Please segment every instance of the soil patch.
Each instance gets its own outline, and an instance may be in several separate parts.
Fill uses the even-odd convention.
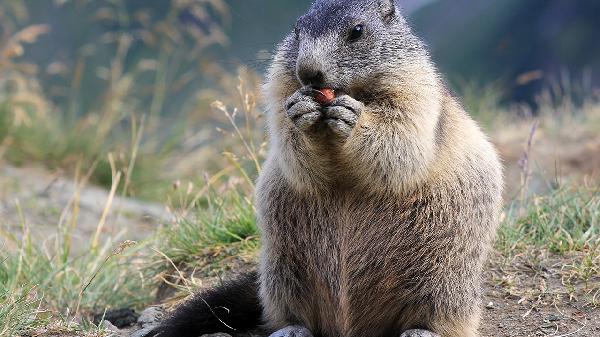
[[[75,183],[73,179],[38,168],[18,168],[0,163],[0,228],[10,233],[20,235],[24,225],[34,238],[44,242],[57,236],[59,225],[64,228],[73,226],[74,237],[82,240],[74,240],[76,252],[86,248],[90,239],[95,233],[109,198],[109,192],[102,188],[88,185],[82,186]],[[165,207],[158,204],[120,197],[116,195],[106,216],[105,224],[101,232],[103,236],[124,240],[141,240],[154,233],[158,225],[168,220],[170,216]],[[10,242],[5,243],[10,246]]]
[[[485,284],[484,309],[480,331],[483,337],[536,336],[564,336],[595,337],[600,336],[600,310],[598,306],[600,299],[600,274],[593,275],[585,282],[574,275],[574,271],[571,267],[577,256],[567,257],[542,256],[541,262],[532,264],[529,258],[519,257],[509,260],[495,255],[485,273]]]

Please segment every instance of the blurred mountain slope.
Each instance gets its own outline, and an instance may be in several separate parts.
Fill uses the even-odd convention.
[[[425,39],[442,71],[457,89],[468,83],[484,84],[500,80],[505,84],[507,101],[532,101],[532,97],[566,70],[570,76],[584,83],[599,83],[600,71],[600,0],[478,0],[398,0],[418,34]],[[139,33],[141,26],[137,21],[143,8],[151,26],[169,15],[169,1],[130,0],[113,5],[111,1],[68,0],[65,5],[57,5],[60,1],[19,0],[29,9],[29,22],[49,24],[52,32],[41,38],[39,43],[31,46],[24,58],[43,69],[54,63],[64,63],[67,69],[76,69],[76,64],[84,56],[87,64],[80,94],[81,106],[90,106],[97,95],[96,83],[86,79],[95,77],[98,66],[108,67],[116,47],[114,43],[98,44],[98,40],[106,41],[106,36],[126,32],[134,35]],[[205,21],[194,20],[189,13],[183,13],[171,21],[181,29],[192,23],[202,30],[212,27],[222,27],[229,42],[205,49],[196,59],[200,63],[206,60],[215,60],[228,71],[235,73],[238,64],[245,64],[260,72],[264,70],[276,45],[292,28],[297,18],[309,7],[312,0],[223,0],[229,7],[228,18],[224,19],[210,11]],[[126,63],[131,64],[142,59],[158,57],[163,48],[152,48],[144,44],[134,43],[129,51]],[[108,16],[99,19],[95,12],[102,11],[104,7],[114,7],[128,13],[130,17]],[[41,77],[47,88],[59,81],[56,76]],[[68,80],[58,84],[65,86],[71,85]],[[188,68],[181,66],[179,72],[187,72]],[[205,80],[196,78],[194,82],[205,83]],[[180,102],[188,92],[182,91]],[[176,109],[170,106],[166,110]]]
[[[557,77],[563,69],[571,72],[574,77],[581,77],[582,69],[588,69],[591,77],[598,81],[600,66],[600,45],[597,40],[600,35],[600,0],[526,0],[483,1],[461,0],[439,0],[424,7],[412,15],[412,22],[419,34],[425,39],[432,49],[434,58],[453,82],[468,79],[484,83],[502,78],[510,84],[510,97],[516,100],[527,99],[542,86],[544,81],[534,81],[523,87],[514,82],[519,75],[532,71],[541,70],[547,80]]]
[[[230,8],[232,21],[227,31],[231,41],[231,46],[226,54],[225,59],[233,64],[239,61],[261,71],[265,68],[269,53],[273,51],[275,47],[292,29],[298,17],[304,14],[314,0],[226,0]],[[433,0],[398,0],[405,13],[409,14]]]

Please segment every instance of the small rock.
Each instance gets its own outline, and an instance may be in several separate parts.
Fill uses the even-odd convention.
[[[116,332],[120,332],[120,330],[109,321],[105,320],[103,320],[99,325],[99,327],[103,328],[110,331]]]
[[[553,322],[560,321],[562,318],[561,317],[557,315],[552,314],[545,318],[549,322]]]
[[[157,325],[161,320],[164,315],[164,310],[162,307],[154,306],[155,307],[150,307],[141,312],[140,316],[136,322],[143,328]]]
[[[485,307],[487,309],[494,309],[494,304],[493,302],[489,302]]]
[[[146,335],[150,333],[154,327],[155,326],[149,326],[145,328],[144,328],[133,333],[130,337],[146,337]]]

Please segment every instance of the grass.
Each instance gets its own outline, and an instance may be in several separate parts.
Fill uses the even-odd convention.
[[[46,320],[44,320],[39,310],[41,300],[37,295],[33,287],[10,287],[3,286],[0,290],[0,336],[18,336],[29,331],[39,328],[47,324]],[[6,284],[8,278],[7,271],[3,266],[0,270],[0,284]]]
[[[495,248],[501,254],[494,259],[492,270],[496,270],[497,284],[506,291],[507,295],[534,303],[532,308],[549,307],[570,303],[595,308],[600,307],[600,188],[596,186],[567,185],[557,187],[547,194],[530,196],[526,199],[513,202],[506,210]]]
[[[141,99],[140,94],[126,85],[135,79],[135,73],[117,73],[111,80],[120,89],[119,96],[105,95],[110,98],[95,110],[73,114],[68,106],[55,106],[36,82],[36,77],[18,71],[11,58],[0,60],[0,158],[16,165],[41,165],[62,175],[73,175],[79,186],[98,184],[111,189],[109,201],[117,194],[158,200],[170,206],[179,219],[156,233],[155,238],[131,247],[129,242],[122,243],[102,234],[107,220],[103,215],[85,243],[74,236],[79,208],[77,195],[73,195],[73,203],[60,210],[45,212],[43,216],[61,218],[56,224],[56,240],[40,238],[24,219],[16,227],[0,227],[0,336],[45,336],[52,335],[104,336],[109,333],[89,322],[92,316],[112,308],[139,308],[151,302],[157,274],[166,273],[175,265],[184,268],[194,268],[206,275],[217,275],[217,265],[231,265],[235,255],[241,263],[252,260],[258,247],[257,233],[252,202],[246,196],[251,195],[252,181],[260,168],[264,147],[260,115],[253,92],[258,83],[252,74],[241,71],[239,77],[221,76],[222,85],[232,85],[237,89],[224,100],[238,102],[239,108],[229,110],[224,103],[199,105],[178,121],[162,118],[159,110],[166,92],[154,92],[152,102],[156,112],[137,114],[130,100]],[[203,186],[202,167],[206,170],[216,167],[221,171],[209,179],[212,183]],[[17,32],[11,43],[21,46],[36,40],[31,36],[20,42]],[[153,90],[163,90],[168,85],[162,77]],[[158,246],[154,255],[146,248],[157,243],[165,243]],[[117,70],[122,59],[116,54],[113,64]],[[217,142],[213,134],[214,125],[220,125],[216,132],[221,136]],[[224,156],[219,155],[215,148],[225,148]],[[112,211],[108,201],[104,214]],[[165,63],[157,72],[164,71],[169,65]],[[202,90],[189,95],[202,96]],[[71,90],[75,93],[80,89],[75,85]],[[71,217],[62,218],[67,212]]]
[[[596,188],[574,187],[559,187],[548,194],[533,196],[523,205],[516,204],[509,208],[505,223],[499,232],[498,249],[506,254],[510,254],[528,249],[532,247],[539,248],[545,248],[554,253],[562,253],[580,250],[596,245],[600,239],[600,190]],[[513,215],[514,212],[521,212],[523,215]]]
[[[194,214],[179,218],[173,223],[161,229],[157,235],[160,239],[159,249],[164,254],[176,265],[185,265],[193,267],[204,265],[209,261],[216,265],[220,261],[213,259],[219,256],[221,251],[228,250],[233,250],[237,252],[254,252],[258,246],[258,231],[255,218],[255,211],[251,200],[238,191],[229,192],[224,198],[214,195],[207,199],[207,205],[197,207],[193,212]],[[203,256],[211,259],[199,259]],[[215,266],[211,264],[210,271]]]
[[[168,224],[157,235],[167,237],[171,247],[160,245],[182,267],[185,263],[200,268],[191,254],[202,254],[213,267],[233,254],[250,255],[259,247],[252,203],[246,197],[259,166],[260,152],[264,150],[259,116],[253,91],[259,81],[252,73],[240,70],[239,77],[229,75],[218,69],[211,69],[218,81],[210,91],[198,86],[185,89],[192,100],[168,111],[179,118],[165,118],[163,113],[174,100],[182,100],[176,95],[189,78],[207,78],[206,69],[196,65],[205,46],[221,42],[179,25],[177,10],[204,11],[200,6],[218,6],[219,0],[208,2],[172,3],[171,13],[157,27],[145,27],[160,42],[157,60],[144,59],[131,62],[127,55],[131,36],[120,34],[115,36],[114,54],[106,68],[107,78],[93,80],[99,89],[97,104],[87,108],[80,104],[81,75],[76,67],[67,90],[71,98],[66,101],[56,100],[51,89],[40,85],[37,74],[23,71],[19,58],[28,45],[51,31],[41,26],[22,26],[20,22],[3,21],[0,39],[0,158],[14,165],[43,166],[62,175],[73,175],[79,183],[82,172],[86,172],[83,184],[97,184],[111,189],[111,199],[117,194],[160,201],[171,206],[173,211],[186,210],[187,214],[174,224]],[[92,316],[112,308],[139,308],[150,302],[155,283],[143,272],[154,266],[145,259],[152,240],[130,247],[102,234],[107,220],[103,215],[86,243],[74,237],[79,207],[76,194],[74,203],[54,212],[56,218],[67,212],[73,217],[56,223],[56,239],[43,240],[22,220],[19,229],[0,226],[0,336],[45,336],[52,335],[104,336],[109,333],[89,322]],[[201,184],[205,177],[201,171],[219,168],[222,179],[213,183],[209,192]],[[216,94],[226,102],[239,102],[240,108],[229,111],[223,103],[211,107],[209,97]],[[164,264],[163,255],[152,255],[153,263]],[[225,192],[220,187],[234,184],[240,189]],[[240,182],[231,176],[242,171]],[[190,40],[200,39],[189,51]],[[225,155],[219,155],[215,148],[226,149]],[[229,95],[213,88],[226,87]],[[178,33],[183,40],[168,40]],[[82,11],[93,2],[82,2]],[[123,8],[111,8],[125,15]],[[20,11],[27,11],[24,6],[17,6]],[[112,208],[108,202],[105,214]],[[109,8],[114,2],[105,1]],[[8,8],[1,5],[0,12]]]
[[[227,43],[220,24],[228,16],[227,7],[221,0],[188,2],[168,1],[164,3],[164,12],[153,13],[154,6],[139,5],[134,14],[121,3],[107,0],[78,2],[76,7],[69,1],[53,4],[67,18],[87,18],[99,27],[111,26],[116,28],[105,34],[89,32],[82,41],[73,41],[78,59],[70,64],[57,60],[38,66],[29,63],[27,51],[31,44],[48,42],[44,38],[53,37],[52,26],[31,24],[28,20],[27,2],[16,0],[0,7],[0,47],[0,157],[16,165],[42,165],[52,170],[74,175],[76,166],[91,171],[90,182],[109,188],[112,184],[109,154],[113,155],[113,164],[126,175],[119,189],[126,195],[146,199],[163,201],[175,179],[199,180],[198,167],[207,169],[223,163],[211,145],[216,121],[209,105],[217,92],[221,99],[234,101],[238,93],[227,87],[238,80],[224,71],[213,61],[204,55],[209,48]],[[205,22],[206,14],[212,19],[210,30],[179,22],[184,17]],[[93,44],[101,46],[102,53],[89,52]],[[182,158],[186,158],[187,165],[176,166]],[[209,89],[202,81],[213,83]],[[227,90],[219,90],[221,84]]]
[[[496,246],[499,257],[493,260],[494,268],[500,268],[498,285],[506,289],[508,296],[518,296],[531,302],[537,307],[582,301],[587,306],[600,307],[600,188],[574,185],[563,185],[546,194],[528,197],[526,201],[518,200],[506,207]],[[159,283],[166,284],[174,290],[170,297],[175,303],[196,290],[207,286],[206,281],[212,279],[221,279],[224,275],[255,267],[259,243],[251,202],[245,199],[243,194],[234,194],[223,198],[209,199],[211,204],[198,207],[195,214],[162,229],[158,235],[160,242],[148,273],[149,277],[157,275]],[[555,273],[561,281],[541,287],[526,281]],[[172,305],[171,299],[162,299]]]
[[[4,289],[0,296],[0,336],[17,336],[40,337],[52,335],[63,335],[85,337],[108,337],[113,335],[111,332],[88,321],[83,321],[79,322],[68,317],[68,312],[66,316],[55,314],[48,310],[43,308],[43,298],[35,287],[30,286],[13,289]]]
[[[502,83],[498,82],[484,85],[462,81],[458,94],[466,110],[486,128],[493,128],[498,119],[499,111],[501,109],[503,96],[503,88]],[[503,112],[502,115],[507,113]]]
[[[264,159],[266,145],[261,134],[255,130],[262,130],[262,114],[257,110],[253,94],[248,94],[242,80],[238,88],[241,100],[239,108],[230,109],[223,103],[218,101],[213,104],[215,110],[222,114],[232,126],[232,132],[224,132],[224,136],[230,140],[224,145],[234,150],[225,151],[223,155],[228,164],[216,174],[207,178],[204,186],[196,193],[191,183],[185,188],[176,183],[175,188],[179,193],[178,204],[187,206],[181,209],[176,221],[163,227],[155,236],[158,240],[155,254],[150,257],[146,274],[160,283],[167,283],[188,293],[201,285],[195,282],[195,276],[219,278],[224,274],[235,270],[239,271],[255,265],[259,246],[259,233],[255,217],[255,210],[253,202],[254,181],[261,169],[261,163]]]
[[[576,103],[566,88],[576,85],[566,84],[554,86],[540,95],[537,102],[540,109],[536,116],[528,107],[520,106],[510,114],[500,110],[494,127],[490,129],[498,146],[511,156],[507,148],[514,147],[515,141],[521,146],[519,160],[506,165],[507,176],[514,180],[508,181],[510,201],[504,213],[496,247],[501,257],[495,260],[493,270],[497,268],[498,284],[505,289],[508,296],[514,296],[533,303],[533,308],[570,304],[579,306],[597,308],[600,303],[600,186],[590,170],[598,167],[592,153],[585,152],[594,147],[600,127],[599,96],[592,94],[581,104]],[[506,117],[520,115],[520,119]]]
[[[73,333],[84,336],[103,336],[109,333],[89,322],[91,315],[110,308],[141,307],[155,301],[150,295],[159,287],[171,286],[180,298],[202,285],[201,279],[220,279],[224,274],[255,267],[260,243],[253,202],[254,180],[260,170],[266,147],[263,132],[264,118],[256,103],[257,75],[243,70],[237,78],[217,69],[213,85],[220,90],[191,90],[186,93],[192,100],[175,111],[176,119],[165,118],[162,113],[178,92],[170,91],[192,76],[204,76],[202,72],[168,74],[179,59],[164,50],[190,51],[173,41],[160,46],[155,59],[128,63],[128,35],[115,35],[114,54],[104,72],[108,74],[100,83],[103,90],[97,105],[85,111],[78,103],[81,87],[76,74],[71,74],[68,90],[70,98],[64,105],[56,104],[51,94],[39,85],[37,75],[22,71],[17,53],[48,31],[42,26],[24,27],[15,24],[5,28],[4,50],[14,49],[15,53],[0,53],[0,156],[14,165],[36,165],[77,177],[87,171],[87,182],[111,188],[111,197],[117,194],[155,200],[169,205],[176,220],[164,224],[144,242],[134,245],[101,235],[106,218],[99,219],[93,234],[84,242],[74,236],[78,217],[56,223],[56,239],[42,241],[24,220],[11,230],[0,229],[0,294],[0,336],[47,336],[52,332]],[[525,150],[520,181],[511,182],[522,191],[506,209],[496,248],[508,265],[524,264],[539,273],[551,261],[559,261],[560,289],[572,297],[585,296],[587,304],[600,307],[600,189],[578,183],[550,184],[549,192],[540,194],[529,192],[536,148],[534,144]],[[566,92],[548,92],[541,96],[539,103],[542,113],[535,117],[527,107],[502,107],[498,85],[482,86],[464,85],[465,106],[491,131],[498,127],[527,138],[518,145],[533,143],[532,119],[539,121],[540,137],[551,137],[568,133],[593,137],[600,128],[600,106],[597,96],[578,106]],[[514,288],[509,274],[498,283]],[[52,210],[44,215],[60,217],[64,210]],[[75,215],[78,205],[74,203],[65,207]],[[175,23],[171,15],[164,23],[172,29]],[[206,103],[222,94],[224,102]],[[505,128],[508,120],[518,127]],[[147,33],[157,33],[149,26]]]
[[[156,236],[159,240],[156,246],[156,253],[151,255],[146,272],[149,278],[153,277],[158,282],[157,286],[164,282],[171,283],[176,289],[189,291],[201,285],[194,281],[198,278],[203,279],[220,278],[229,273],[241,271],[255,266],[259,247],[259,235],[254,214],[254,208],[251,201],[241,194],[231,191],[226,197],[211,197],[208,205],[200,207],[191,215],[181,218],[159,230]]]
[[[127,307],[135,307],[149,301],[148,292],[144,286],[144,281],[134,270],[133,256],[131,252],[121,256],[116,256],[108,243],[96,251],[87,252],[77,256],[65,256],[66,245],[59,251],[44,252],[26,240],[24,244],[19,246],[16,253],[1,252],[0,275],[0,336],[18,336],[25,332],[34,331],[52,326],[55,330],[62,326],[62,331],[98,329],[88,321],[92,314],[102,313],[105,309]]]
[[[93,235],[84,243],[74,234],[79,223],[79,190],[75,191],[71,202],[61,211],[54,236],[46,237],[36,232],[36,228],[30,228],[17,199],[14,206],[20,217],[20,230],[4,226],[11,224],[4,223],[0,227],[0,306],[0,336],[19,336],[25,333],[32,336],[46,336],[52,333],[73,333],[84,336],[106,336],[106,332],[90,322],[92,316],[112,308],[137,307],[150,302],[148,284],[140,270],[140,250],[144,245],[129,241],[119,242],[102,234],[106,221],[105,215],[111,211],[111,201],[116,193],[122,172],[117,172],[113,164],[113,184],[102,216],[99,220]],[[78,180],[79,189],[85,185],[89,175]]]
[[[95,246],[93,242],[89,241],[88,250],[76,254],[72,253],[73,228],[66,229],[57,241],[41,242],[30,233],[29,229],[24,228],[20,239],[13,233],[4,231],[0,232],[0,236],[11,249],[0,251],[0,336],[18,336],[26,331],[36,331],[51,328],[57,331],[88,331],[95,330],[102,335],[102,330],[89,323],[91,316],[112,308],[137,307],[150,301],[146,280],[138,271],[139,251],[140,247],[129,247],[134,244],[126,241],[118,245],[108,238],[103,244]]]

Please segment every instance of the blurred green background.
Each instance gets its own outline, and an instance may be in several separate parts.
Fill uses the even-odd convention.
[[[417,32],[428,44],[443,73],[454,87],[469,84],[497,83],[502,90],[504,101],[524,101],[530,103],[541,88],[566,77],[580,79],[590,87],[581,90],[589,90],[598,80],[600,65],[600,2],[595,0],[506,0],[502,1],[486,0],[475,1],[465,0],[408,0],[399,2]],[[198,67],[213,62],[233,74],[240,63],[261,72],[268,63],[268,58],[275,45],[292,27],[296,18],[306,10],[311,1],[283,0],[178,1],[180,3],[210,3],[214,6],[199,15],[181,4],[182,10],[175,12],[171,10],[172,2],[159,0],[97,1],[49,1],[25,0],[21,2],[28,14],[14,20],[16,26],[33,23],[50,25],[49,33],[41,37],[39,42],[28,49],[22,58],[39,66],[42,82],[46,86],[60,88],[73,78],[56,76],[62,70],[64,74],[77,70],[77,63],[85,59],[86,63],[79,102],[85,111],[94,102],[98,87],[98,76],[111,60],[116,46],[110,43],[110,33],[127,33],[132,35],[133,42],[125,60],[125,68],[144,58],[165,59],[174,55],[165,55],[154,45],[144,44],[142,30],[165,19],[176,29],[191,25],[204,34],[219,30],[219,39],[191,39],[181,51],[191,51],[199,42],[209,45],[190,60],[169,68],[167,72],[185,72],[188,67]],[[186,90],[198,85],[214,85],[212,74],[205,69],[205,76],[196,76],[177,92],[161,111],[168,114],[178,110],[190,91]],[[7,8],[15,5],[19,1],[5,0],[1,6]],[[60,90],[55,88],[54,100],[61,102]]]

